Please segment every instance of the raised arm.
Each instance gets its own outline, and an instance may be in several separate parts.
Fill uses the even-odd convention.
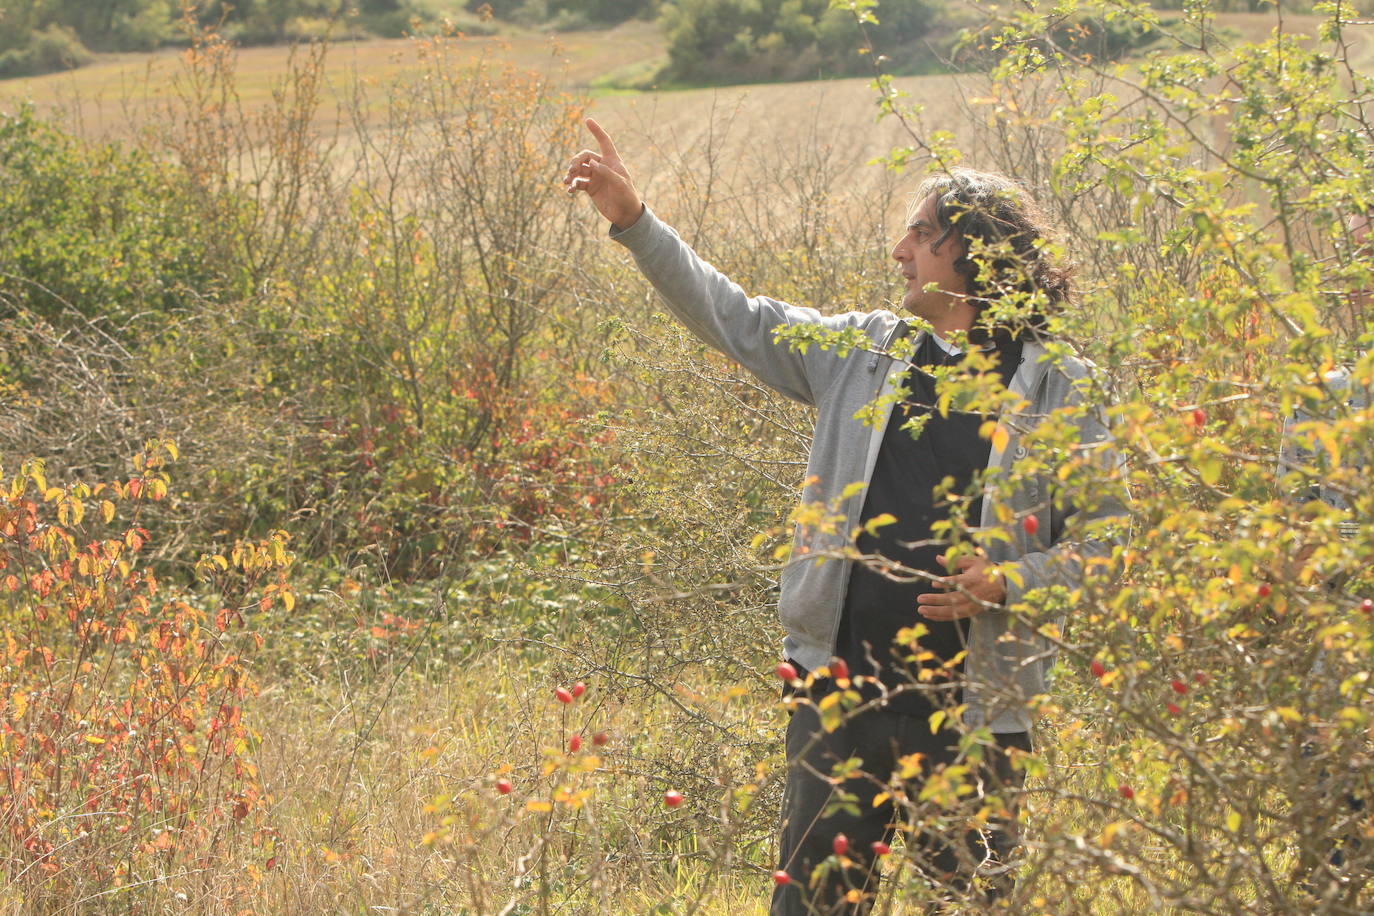
[[[896,330],[896,317],[882,311],[826,316],[814,309],[797,307],[762,296],[751,296],[701,257],[642,203],[613,141],[593,119],[585,122],[601,149],[585,149],[572,158],[563,182],[569,193],[587,193],[600,213],[613,224],[611,237],[627,247],[668,308],[695,336],[737,361],[766,384],[788,397],[815,405],[845,356],[823,347],[796,348],[775,336],[779,328],[798,325],[816,325],[834,330],[858,327],[875,343],[885,343]]]

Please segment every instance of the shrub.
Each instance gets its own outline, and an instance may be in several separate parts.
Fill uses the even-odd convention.
[[[280,538],[204,559],[202,568],[215,587],[201,593],[181,593],[162,582],[143,562],[144,548],[157,535],[142,526],[142,506],[167,496],[166,465],[178,452],[164,443],[134,457],[134,475],[111,483],[49,484],[41,462],[29,462],[5,480],[0,516],[0,658],[6,676],[0,686],[0,780],[5,796],[0,852],[8,888],[19,889],[26,906],[39,910],[98,900],[115,892],[151,908],[210,891],[229,900],[252,896],[252,869],[239,880],[217,885],[194,877],[208,865],[257,846],[259,865],[271,857],[270,829],[261,817],[262,795],[250,754],[256,738],[241,710],[254,689],[246,663],[257,645],[245,626],[245,609],[294,600],[283,576],[291,561]]]
[[[29,106],[0,119],[0,305],[11,315],[16,308],[31,311],[58,326],[69,327],[91,321],[126,341],[159,323],[158,318],[196,298],[214,300],[226,285],[205,241],[216,230],[197,220],[197,214],[187,206],[185,175],[139,151],[114,144],[87,146],[39,121]]]
[[[27,41],[0,51],[0,79],[37,75],[71,69],[82,66],[90,61],[92,56],[73,31],[63,26],[54,24],[27,34]]]
[[[663,7],[662,22],[669,45],[669,65],[663,75],[669,80],[710,83],[807,79],[871,73],[871,61],[861,54],[861,34],[852,13],[824,0],[674,0]],[[897,0],[884,9],[882,24],[869,32],[877,53],[903,61],[903,73],[930,67],[930,55],[917,44],[942,15],[938,6],[919,0]]]

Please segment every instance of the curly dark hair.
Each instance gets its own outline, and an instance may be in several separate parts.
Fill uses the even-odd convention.
[[[981,314],[994,298],[1010,291],[1043,294],[1043,299],[1035,299],[1032,311],[1011,326],[1004,325],[999,329],[1042,337],[1050,312],[1072,302],[1071,268],[1053,259],[1043,246],[1054,236],[1044,212],[1019,183],[999,175],[963,168],[957,168],[926,178],[913,197],[913,210],[932,196],[936,199],[935,216],[940,235],[932,245],[933,251],[953,236],[965,245],[965,252],[954,264],[956,270],[968,277],[972,300]],[[982,242],[984,253],[971,252],[971,241]]]

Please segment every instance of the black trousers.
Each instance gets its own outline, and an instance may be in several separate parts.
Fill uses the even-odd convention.
[[[851,718],[832,733],[823,732],[816,709],[800,702],[791,716],[786,738],[788,766],[782,805],[779,869],[788,872],[790,882],[775,887],[770,916],[818,916],[824,914],[859,916],[868,912],[877,890],[881,865],[870,848],[875,841],[891,843],[903,816],[890,801],[872,804],[902,757],[921,753],[921,775],[905,787],[914,798],[924,778],[957,759],[957,734],[945,728],[932,735],[928,718],[870,709]],[[1016,842],[1011,825],[998,822],[983,830],[960,831],[962,836],[933,835],[925,829],[904,829],[905,857],[918,873],[911,876],[952,897],[970,888],[971,865],[1004,863]],[[1021,774],[1012,770],[1005,748],[1031,749],[1030,737],[1025,732],[996,735],[999,747],[990,751],[973,775],[989,791],[1021,787]],[[849,869],[831,868],[823,880],[811,886],[812,871],[834,853],[834,836],[843,833],[848,840]],[[835,763],[860,757],[864,774],[837,784],[830,778]],[[851,806],[826,812],[844,793],[855,796]],[[983,899],[998,896],[998,889],[990,884]]]

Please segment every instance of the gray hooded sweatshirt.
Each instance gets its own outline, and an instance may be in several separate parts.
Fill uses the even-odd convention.
[[[891,397],[878,421],[868,425],[855,414],[899,384],[910,365],[884,353],[910,326],[887,310],[826,315],[764,297],[751,297],[697,254],[646,207],[638,221],[628,229],[611,228],[611,237],[631,250],[638,266],[677,318],[698,338],[734,359],[771,388],[818,410],[802,500],[836,507],[846,520],[833,535],[798,525],[790,559],[780,578],[779,616],[786,632],[783,654],[811,670],[827,664],[833,656],[853,560],[841,557],[861,516],[866,487],[841,500],[849,484],[870,481],[891,409]],[[1057,509],[1050,498],[1051,482],[1037,477],[1016,488],[1007,504],[1017,520],[1034,513],[1039,523],[1035,538],[1020,524],[1000,525],[992,489],[983,499],[981,528],[1005,528],[1008,539],[986,538],[982,542],[992,563],[1015,563],[1006,583],[1005,609],[989,609],[972,617],[965,667],[965,724],[999,733],[1029,731],[1031,723],[1025,701],[1044,692],[1055,647],[1012,610],[1028,591],[1055,583],[1073,587],[1081,578],[1084,558],[1111,550],[1109,541],[1068,541],[1069,522],[1122,514],[1121,503],[1107,499],[1090,513]],[[1027,455],[1020,436],[1051,412],[1081,403],[1079,385],[1088,375],[1088,365],[1071,357],[1049,358],[1042,344],[1025,342],[1022,362],[1008,387],[1028,405],[1015,416],[1001,418],[1010,435],[1002,448],[990,448],[989,473],[1008,473],[1012,462]],[[778,329],[811,323],[833,330],[860,327],[876,350],[799,349],[775,337]],[[1105,462],[1114,462],[1106,446],[1107,431],[1093,411],[1071,412],[1080,432],[1080,444],[1100,449]]]

